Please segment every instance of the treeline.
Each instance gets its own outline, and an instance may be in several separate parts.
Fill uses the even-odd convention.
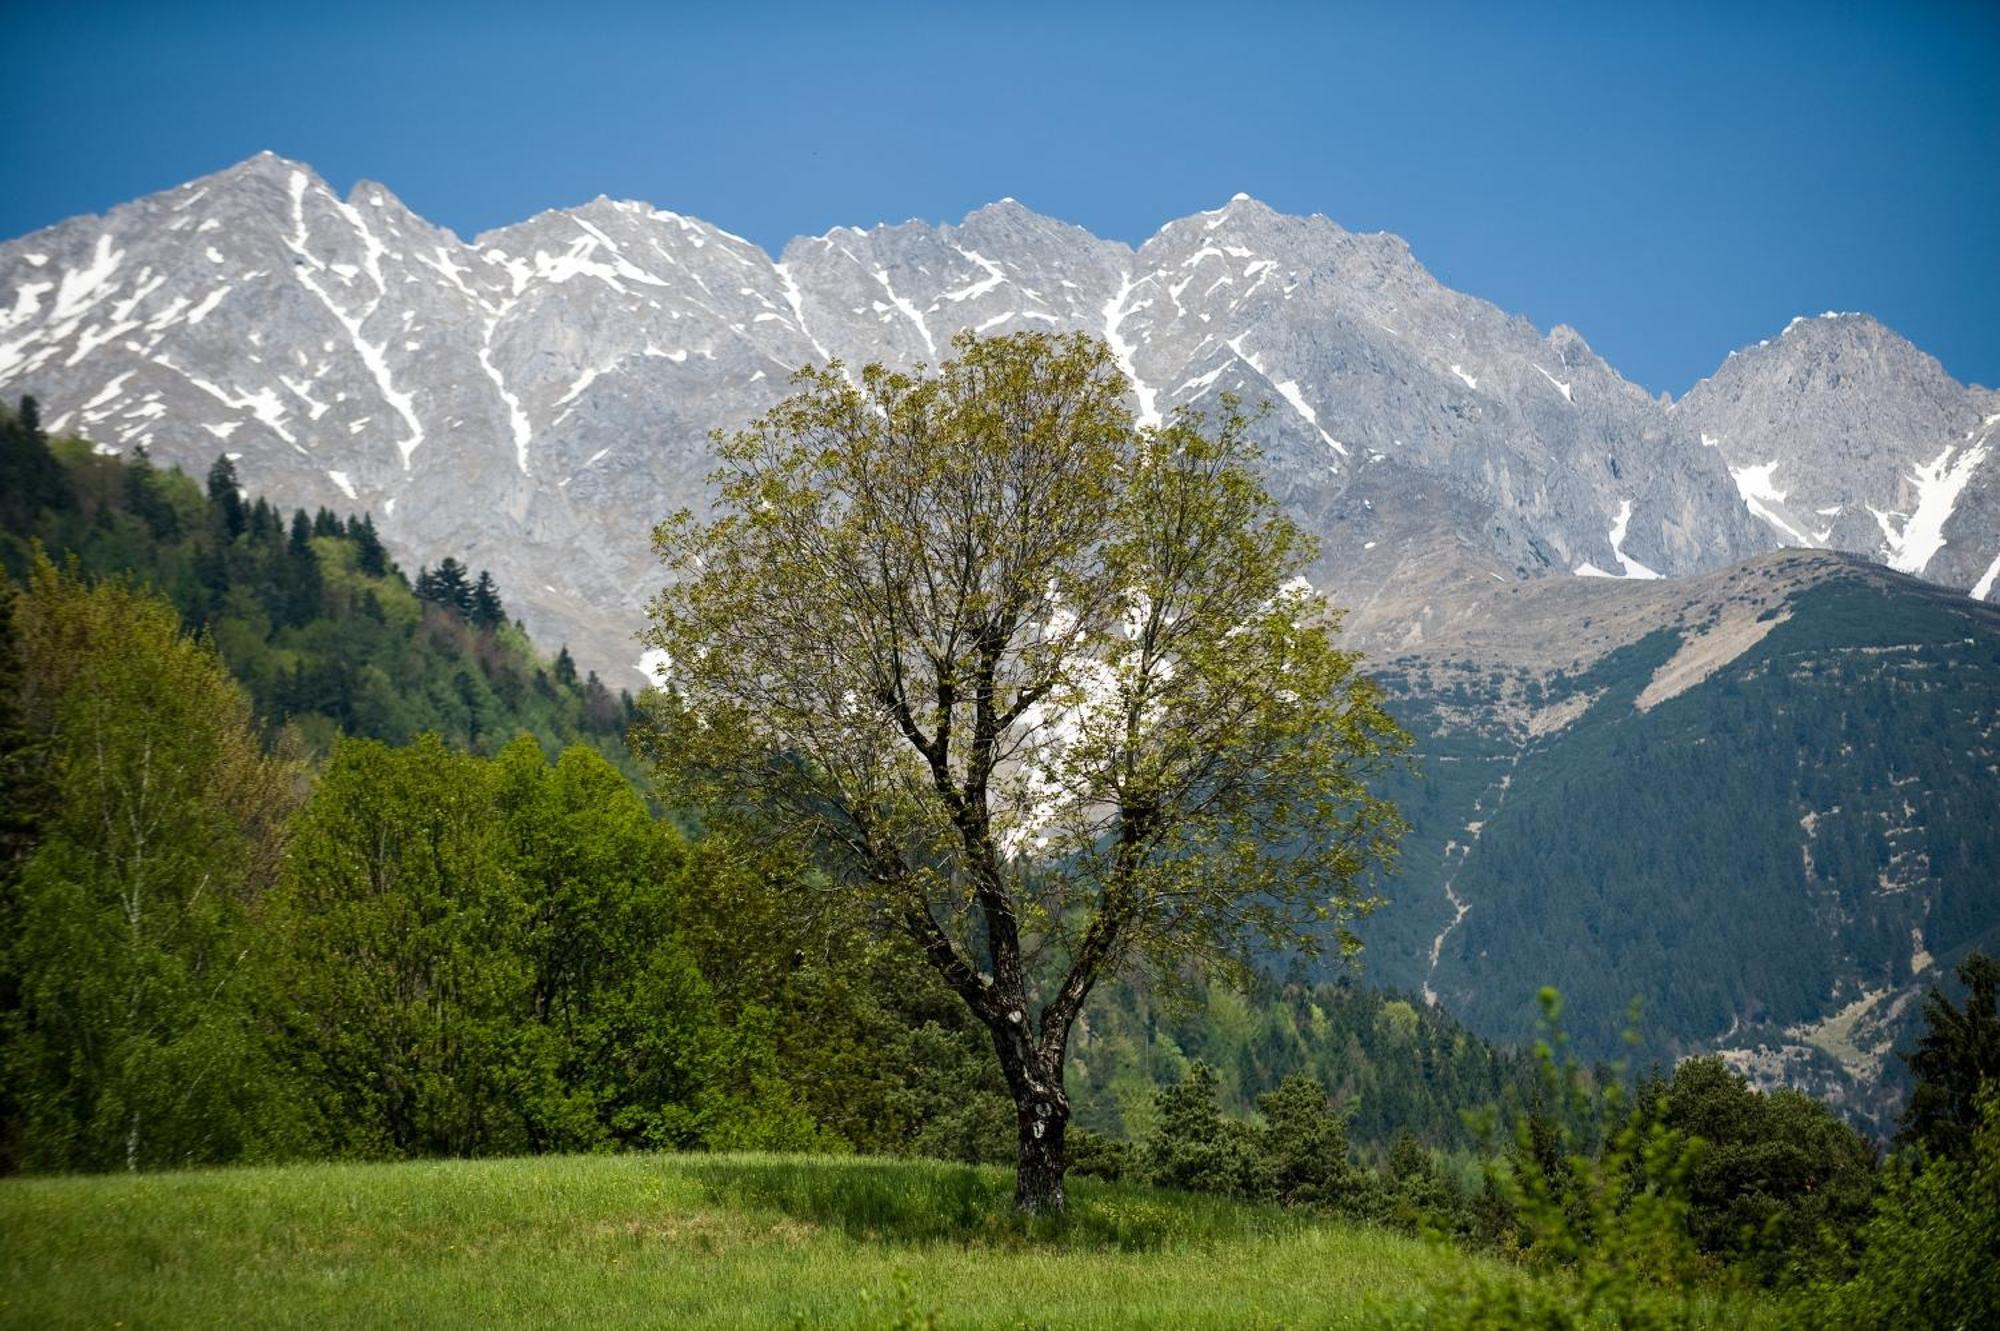
[[[185,625],[208,634],[266,724],[293,726],[311,752],[325,753],[338,735],[357,735],[401,744],[429,731],[477,752],[494,752],[524,730],[550,748],[583,741],[629,766],[622,738],[635,713],[629,692],[614,693],[592,672],[580,678],[566,650],[545,665],[520,627],[508,620],[498,586],[448,557],[410,582],[385,551],[371,517],[295,511],[288,518],[262,498],[245,498],[232,461],[219,457],[200,486],[177,470],[156,469],[140,450],[127,457],[98,455],[85,441],[47,439],[31,398],[17,412],[0,405],[0,562],[15,580],[26,578],[36,544],[91,578],[132,577],[165,597]]]
[[[578,744],[553,761],[526,735],[487,758],[425,736],[407,747],[343,738],[317,767],[287,731],[270,732],[209,641],[188,633],[162,598],[126,579],[94,581],[41,557],[0,601],[0,807],[6,810],[0,905],[0,1166],[11,1172],[158,1168],[230,1161],[508,1154],[529,1151],[748,1146],[950,1151],[935,1122],[951,1116],[959,1069],[938,1051],[976,1051],[942,995],[894,991],[876,945],[856,927],[779,910],[774,885],[715,870],[602,756]]]
[[[6,1061],[0,1160],[8,1170],[148,1168],[258,1159],[384,1158],[647,1147],[798,1146],[997,1162],[1011,1157],[1013,1113],[985,1034],[877,922],[814,895],[807,870],[776,861],[750,871],[712,842],[688,842],[603,756],[575,745],[551,762],[530,737],[483,756],[427,735],[406,746],[340,738],[323,760],[263,721],[210,639],[189,633],[159,595],[127,579],[96,580],[42,557],[1,600],[9,835],[0,1009]],[[1407,1001],[1348,987],[1292,985],[1241,996],[1220,988],[1172,1006],[1130,989],[1107,991],[1077,1046],[1081,1120],[1109,1138],[1143,1135],[1153,1090],[1202,1057],[1226,1066],[1228,1103],[1244,1109],[1287,1076],[1305,1071],[1343,1099],[1366,1155],[1383,1156],[1394,1124],[1433,1147],[1467,1148],[1460,1110],[1517,1099],[1490,1089],[1519,1081],[1519,1065]]]
[[[1294,1077],[1259,1098],[1254,1119],[1224,1114],[1216,1070],[1197,1061],[1176,1084],[1155,1091],[1149,1128],[1133,1143],[1083,1138],[1078,1172],[1300,1208],[1431,1235],[1569,1278],[1530,1283],[1479,1276],[1426,1324],[1467,1328],[1762,1325],[1776,1327],[1915,1328],[1993,1326],[2000,1308],[2000,1032],[2000,960],[1976,953],[1958,969],[1963,1005],[1934,989],[1925,1002],[1925,1031],[1908,1060],[1916,1089],[1890,1159],[1817,1100],[1792,1089],[1762,1094],[1716,1057],[1696,1058],[1627,1082],[1568,1058],[1553,991],[1544,991],[1550,1037],[1537,1047],[1535,1091],[1521,1112],[1481,1124],[1487,1150],[1471,1167],[1454,1170],[1406,1134],[1372,1170],[1356,1160],[1344,1111],[1312,1077]]]
[[[1469,1111],[1510,1115],[1526,1108],[1537,1092],[1536,1065],[1528,1052],[1493,1046],[1422,1000],[1342,980],[1312,984],[1296,975],[1286,980],[1254,976],[1247,989],[1202,983],[1186,994],[1168,997],[1124,985],[1113,987],[1091,1008],[1088,1026],[1074,1042],[1070,1085],[1077,1123],[1107,1136],[1138,1140],[1154,1127],[1156,1088],[1183,1080],[1195,1065],[1205,1065],[1221,1110],[1241,1118],[1255,1114],[1263,1096],[1296,1077],[1322,1087],[1342,1108],[1349,1134],[1362,1155],[1379,1163],[1403,1137],[1462,1158],[1481,1145]]]

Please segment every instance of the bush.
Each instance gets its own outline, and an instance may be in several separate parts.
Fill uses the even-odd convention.
[[[1793,1089],[1761,1094],[1718,1058],[1697,1058],[1681,1063],[1670,1080],[1649,1082],[1639,1095],[1646,1114],[1672,1131],[1704,1142],[1688,1178],[1689,1228],[1700,1251],[1732,1263],[1742,1263],[1767,1282],[1798,1280],[1839,1269],[1848,1258],[1852,1237],[1868,1216],[1876,1185],[1875,1154],[1869,1143],[1822,1104]]]
[[[1247,1125],[1222,1118],[1218,1105],[1216,1072],[1206,1063],[1193,1063],[1179,1084],[1155,1092],[1155,1124],[1142,1145],[1141,1156],[1146,1176],[1154,1185],[1240,1198],[1263,1196],[1266,1188],[1254,1131]]]
[[[1862,1251],[1855,1278],[1839,1288],[1823,1290],[1826,1315],[1831,1324],[1897,1331],[1901,1329],[2000,1327],[2000,1156],[2000,1083],[1989,1081],[1977,1100],[1978,1120],[1960,1157],[1934,1157],[1919,1165],[1906,1158],[1890,1167],[1874,1216],[1861,1231]]]
[[[1286,1206],[1315,1206],[1358,1216],[1369,1211],[1370,1179],[1350,1161],[1345,1119],[1335,1111],[1322,1088],[1308,1077],[1290,1077],[1278,1089],[1257,1098],[1265,1124],[1256,1141],[1261,1160],[1258,1173],[1268,1198]]]

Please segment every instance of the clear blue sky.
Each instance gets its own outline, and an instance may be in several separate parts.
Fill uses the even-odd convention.
[[[1322,212],[1354,230],[1395,230],[1443,280],[1547,326],[1569,322],[1628,377],[1679,394],[1735,347],[1776,332],[1793,314],[1855,308],[1879,315],[1966,380],[2000,385],[2000,4],[1586,4],[1288,5],[1240,1],[1138,5],[763,3],[717,0],[692,5],[34,4],[6,0],[0,102],[0,234],[11,236],[212,171],[266,147],[309,162],[341,188],[362,176],[383,181],[421,213],[466,234],[606,192],[698,215],[776,250],[790,235],[882,220],[952,220],[1000,195],[1135,244],[1165,221],[1246,191],[1287,212]]]

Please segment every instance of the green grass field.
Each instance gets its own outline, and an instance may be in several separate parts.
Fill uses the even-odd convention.
[[[758,1157],[604,1156],[376,1166],[323,1166],[0,1182],[0,1324],[40,1327],[490,1325],[802,1326],[1373,1326],[1419,1308],[1464,1272],[1471,1259],[1412,1239],[1193,1196],[1078,1182],[1070,1220],[1060,1232],[1026,1233],[1011,1217],[1006,1174],[922,1163]]]
[[[1180,1193],[1076,1182],[1068,1221],[1058,1229],[1026,1229],[1012,1216],[1006,1173],[929,1163],[762,1156],[597,1156],[366,1166],[319,1166],[0,1181],[0,1325],[30,1327],[326,1326],[1001,1327],[1364,1327],[1415,1324],[1470,1276],[1500,1274],[1497,1264],[1393,1233]]]

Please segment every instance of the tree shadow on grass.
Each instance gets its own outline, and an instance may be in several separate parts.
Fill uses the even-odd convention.
[[[691,1163],[691,1171],[712,1202],[736,1208],[772,1211],[868,1242],[941,1243],[1151,1251],[1170,1245],[1247,1238],[1295,1228],[1301,1221],[1269,1208],[1243,1205],[1193,1194],[1079,1180],[1070,1185],[1068,1211],[1061,1217],[1025,1217],[1014,1208],[1012,1177],[1002,1170],[929,1162],[827,1159],[813,1160],[710,1158]]]

